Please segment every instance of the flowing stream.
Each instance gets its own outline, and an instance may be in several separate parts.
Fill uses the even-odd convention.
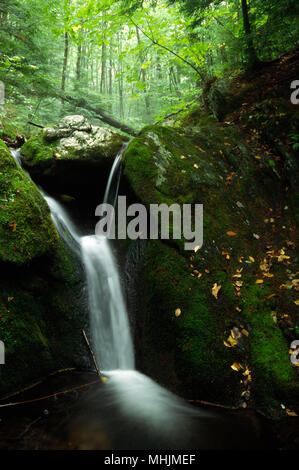
[[[129,321],[116,262],[108,239],[96,235],[82,236],[68,214],[59,202],[40,189],[50,208],[53,220],[60,235],[74,252],[82,258],[85,268],[89,301],[90,327],[93,347],[100,368],[109,378],[101,390],[91,393],[84,405],[79,421],[85,428],[92,426],[92,432],[99,437],[102,432],[101,423],[105,420],[105,433],[111,434],[112,444],[102,444],[95,440],[94,449],[101,445],[105,445],[113,449],[173,449],[200,448],[204,449],[227,448],[231,439],[232,428],[223,417],[212,412],[192,407],[183,400],[161,387],[152,380],[134,369],[134,350]],[[105,193],[104,202],[115,203],[121,175],[121,153],[119,153],[113,164]],[[20,150],[10,150],[17,162],[21,166]],[[236,440],[242,437],[237,427]]]

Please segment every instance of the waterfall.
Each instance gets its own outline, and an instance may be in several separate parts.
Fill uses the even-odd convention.
[[[93,448],[101,448],[96,439],[101,437],[103,424],[111,442],[111,449],[204,449],[231,448],[231,442],[242,448],[246,443],[241,425],[234,426],[234,420],[224,419],[209,411],[196,409],[163,388],[146,376],[134,370],[134,353],[130,327],[116,262],[108,238],[94,235],[82,236],[61,204],[40,189],[50,208],[52,217],[59,233],[72,250],[82,257],[85,268],[89,298],[90,326],[94,351],[101,370],[105,372],[109,379],[105,386],[87,393],[79,403],[82,408],[82,414],[79,413],[76,429],[79,442],[83,439],[80,434],[81,425],[84,433],[96,436]],[[105,202],[115,203],[117,196],[121,173],[121,152],[116,158],[112,167],[105,193]],[[20,150],[10,150],[19,165],[21,165]]]
[[[113,255],[109,240],[105,237],[95,235],[81,236],[78,229],[72,221],[67,212],[59,202],[39,188],[50,208],[53,220],[60,235],[73,251],[82,257],[86,274],[88,290],[90,321],[90,326],[94,351],[101,370],[109,371],[119,369],[134,370],[134,351],[127,311],[122,291],[117,265]],[[105,202],[116,202],[121,174],[121,159],[124,148],[122,149],[115,158],[109,177],[104,198]],[[21,157],[20,150],[11,149],[11,153],[20,167],[21,165]]]

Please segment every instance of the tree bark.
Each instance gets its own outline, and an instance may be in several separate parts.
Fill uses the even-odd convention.
[[[64,59],[62,72],[61,89],[63,93],[65,91],[65,87],[67,71],[68,62],[69,48],[69,36],[67,32],[65,32],[65,40]],[[62,101],[62,107],[63,105],[63,99]]]
[[[136,33],[137,41],[139,49],[139,57],[141,69],[140,68],[141,72],[142,81],[146,87],[146,72],[144,68],[143,69],[144,59],[141,52],[141,42],[139,32],[139,30],[137,26],[135,27]],[[145,101],[146,113],[149,117],[150,113],[150,103],[149,96],[148,96],[146,88],[145,88],[144,92],[145,94]]]
[[[249,7],[247,1],[248,0],[241,0],[243,20],[243,23],[246,41],[246,46],[248,58],[248,64],[250,68],[255,68],[261,63],[258,58],[255,50],[252,37],[252,33],[251,26],[249,18]]]

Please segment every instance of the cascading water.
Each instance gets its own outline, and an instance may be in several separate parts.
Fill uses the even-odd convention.
[[[109,241],[106,237],[95,236],[86,236],[81,239],[82,254],[86,272],[89,296],[90,322],[96,356],[102,369],[107,371],[117,369],[134,369],[134,354],[129,322],[116,264]],[[120,181],[122,150],[115,159],[109,177],[104,197],[104,203],[111,203],[115,206]]]
[[[89,297],[90,327],[93,338],[93,345],[100,368],[109,376],[108,382],[97,390],[89,393],[78,403],[75,430],[71,440],[80,442],[84,441],[86,434],[93,436],[89,449],[197,449],[228,448],[233,438],[235,445],[244,438],[239,426],[233,428],[233,423],[214,413],[196,409],[188,405],[184,401],[161,387],[149,378],[134,370],[134,354],[129,322],[116,264],[108,238],[92,235],[82,237],[61,204],[41,190],[51,210],[52,217],[60,235],[73,251],[82,257],[85,267]],[[121,152],[116,158],[111,171],[106,189],[104,201],[114,204],[117,197],[121,171]],[[19,165],[21,165],[20,150],[10,150]],[[104,432],[104,444],[101,440]]]

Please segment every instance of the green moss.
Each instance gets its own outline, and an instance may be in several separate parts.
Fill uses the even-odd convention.
[[[46,320],[40,299],[34,297],[29,293],[15,286],[11,282],[5,289],[1,288],[0,301],[0,338],[5,343],[6,365],[0,370],[1,384],[1,393],[5,390],[13,390],[18,386],[28,383],[33,377],[38,378],[45,370],[49,370],[53,365],[52,357],[50,351],[47,337]]]
[[[50,215],[48,207],[37,188],[27,176],[17,165],[5,144],[0,140],[0,259],[20,264],[25,263],[52,250],[57,244],[58,236]]]
[[[220,390],[228,389],[228,384],[234,382],[235,377],[230,367],[231,361],[231,355],[223,345],[221,323],[213,311],[213,304],[209,298],[211,294],[205,283],[191,277],[188,261],[174,249],[158,241],[151,241],[147,247],[144,273],[147,293],[144,327],[144,346],[150,371],[154,368],[156,376],[161,377],[161,381],[165,380],[161,372],[171,375],[170,369],[174,371],[182,389],[201,387],[201,396],[212,396],[216,397]],[[234,387],[232,387],[223,401],[230,401],[234,392]],[[179,317],[175,317],[175,311],[180,308],[182,313]],[[162,367],[162,371],[158,372],[156,368]]]
[[[7,140],[13,142],[14,142],[17,136],[23,133],[19,128],[14,122],[7,119],[3,119],[0,123],[0,139]]]
[[[57,148],[57,142],[48,143],[44,138],[44,134],[42,132],[32,137],[22,146],[22,151],[23,161],[26,166],[31,167],[37,165],[45,169],[49,169],[50,164],[53,160],[53,154]]]
[[[251,328],[250,335],[250,363],[253,369],[254,391],[256,400],[261,409],[266,410],[269,406],[273,407],[274,400],[283,401],[295,385],[296,374],[291,365],[289,354],[289,347],[278,325],[274,323],[273,319],[270,314],[273,308],[271,299],[265,301],[265,297],[271,293],[270,289],[261,289],[260,286],[253,284],[242,290],[242,297],[243,315],[246,321]]]

